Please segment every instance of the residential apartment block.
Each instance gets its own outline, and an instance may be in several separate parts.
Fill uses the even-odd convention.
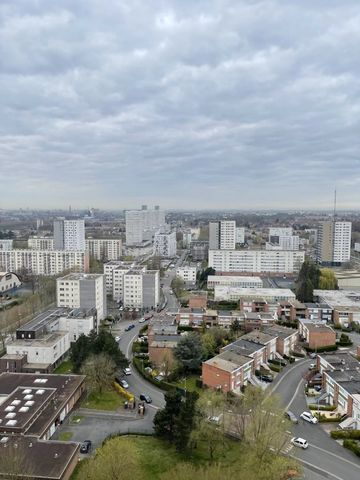
[[[235,249],[236,243],[236,234],[237,234],[235,221],[220,221],[216,222],[209,222],[209,248],[212,250],[218,250],[216,249],[225,250],[230,250]]]
[[[343,326],[344,327],[349,327],[352,323],[360,325],[360,290],[314,290],[314,297],[322,304],[326,304],[331,309],[332,315],[332,320],[334,324]]]
[[[9,272],[0,272],[0,295],[4,293],[9,291],[14,290],[19,287],[22,283],[18,276],[16,274]]]
[[[0,242],[0,251],[2,250],[6,251],[14,249],[13,248],[13,240],[11,239],[1,239]]]
[[[177,248],[176,235],[175,231],[171,232],[159,231],[155,233],[154,240],[154,255],[167,258],[175,257]]]
[[[165,213],[159,206],[155,206],[154,210],[148,209],[146,205],[143,205],[141,210],[130,210],[125,212],[126,230],[126,245],[128,246],[139,245],[146,241],[152,240],[155,232],[165,225]]]
[[[351,234],[352,226],[351,222],[345,222],[329,220],[327,221],[320,222],[318,230],[317,241],[317,251],[316,249],[317,260],[323,265],[340,265],[349,261],[350,261],[351,243]]]
[[[121,239],[86,239],[86,250],[89,254],[89,257],[100,261],[104,261],[119,260],[122,254],[122,243]]]
[[[123,303],[125,307],[140,308],[146,308],[153,309],[158,307],[160,302],[160,275],[158,270],[147,270],[143,271],[135,270],[130,270],[123,275]]]
[[[89,258],[85,251],[75,251],[55,250],[49,251],[25,249],[15,249],[8,251],[0,251],[0,265],[4,270],[9,271],[18,272],[24,269],[30,273],[36,275],[52,276],[60,274],[67,270],[82,272],[87,272],[89,268]]]
[[[106,293],[106,289],[105,276],[101,274],[87,274],[73,273],[57,279],[57,307],[82,308],[88,309],[95,308],[97,312],[97,317],[99,321],[105,318],[107,314]]]
[[[176,277],[179,278],[188,284],[192,284],[192,285],[196,284],[197,272],[197,268],[195,267],[188,266],[184,266],[182,267],[178,267],[176,271]]]
[[[86,246],[85,243],[85,226],[84,219],[70,219],[61,218],[54,220],[54,250],[79,251],[85,251]]]
[[[36,237],[29,237],[28,242],[28,247],[29,249],[38,250],[54,250],[54,239],[51,237],[40,237],[34,236]]]
[[[299,335],[307,344],[311,349],[315,350],[324,347],[332,346],[336,344],[336,334],[334,330],[330,327],[321,323],[315,323],[308,320],[299,320]]]
[[[305,258],[305,251],[292,251],[278,250],[274,251],[258,250],[209,250],[209,266],[215,269],[217,273],[224,272],[245,272],[269,274],[273,273],[280,274],[292,274],[299,271]]]

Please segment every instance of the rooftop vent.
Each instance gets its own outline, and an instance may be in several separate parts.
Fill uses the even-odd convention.
[[[43,395],[45,391],[46,390],[40,389],[36,391],[36,395]]]
[[[5,417],[6,418],[11,418],[9,419],[14,418],[16,417],[16,413],[14,412],[9,412],[11,413],[7,413]]]
[[[29,407],[33,405],[34,405],[35,402],[33,401],[27,401],[25,404],[25,406]]]
[[[21,407],[19,410],[19,412],[24,413],[28,412],[29,411],[29,407],[25,406]]]
[[[6,407],[5,410],[6,412],[10,412],[14,410],[15,408],[15,406],[11,405],[10,405]]]
[[[16,406],[20,404],[21,402],[21,400],[16,399],[12,401],[11,404],[11,405],[15,405]]]
[[[40,384],[44,384],[49,380],[45,378],[38,378],[34,380],[34,383]]]
[[[35,396],[33,395],[26,395],[24,398],[24,400],[30,400]]]
[[[25,389],[23,392],[23,394],[28,395],[26,394],[31,394],[32,390],[30,389]]]
[[[0,439],[0,443],[4,444],[8,442],[9,438],[10,437],[3,437]]]

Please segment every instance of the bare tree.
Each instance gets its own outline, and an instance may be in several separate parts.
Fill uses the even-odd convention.
[[[115,363],[109,355],[101,353],[97,355],[91,355],[87,360],[82,368],[82,372],[87,378],[87,382],[90,389],[97,391],[101,394],[105,390],[111,387],[116,369]]]

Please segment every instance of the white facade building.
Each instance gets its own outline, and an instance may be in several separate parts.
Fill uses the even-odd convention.
[[[352,222],[344,222],[329,220],[327,221],[320,222],[318,230],[317,245],[317,260],[324,265],[338,265],[350,261],[351,245],[351,238]]]
[[[151,240],[157,230],[165,225],[165,212],[158,207],[160,206],[155,206],[154,210],[149,210],[145,204],[141,210],[130,210],[125,212],[126,230],[126,245],[128,246],[141,245],[142,242]]]
[[[158,270],[148,270],[143,272],[139,271],[129,270],[123,277],[123,303],[125,307],[138,308],[149,308],[154,309],[160,304],[160,276]]]
[[[2,250],[6,251],[14,249],[13,248],[13,240],[11,239],[1,239],[0,242],[0,251]]]
[[[178,267],[176,271],[176,277],[179,278],[185,282],[190,284],[194,284],[196,283],[197,271],[197,267],[184,266],[182,267]]]
[[[263,288],[263,282],[261,278],[256,276],[235,276],[229,275],[231,276],[223,275],[209,275],[207,281],[207,289],[214,289],[217,285],[224,286],[234,287],[249,288]]]
[[[287,251],[283,250],[279,251],[253,250],[209,250],[209,259],[208,264],[218,272],[240,272],[263,273],[297,273],[300,269],[306,254],[302,251]]]
[[[97,312],[97,317],[99,321],[105,318],[107,313],[105,275],[99,274],[70,274],[57,279],[57,306],[60,307],[77,308],[86,309],[95,308]]]
[[[236,243],[236,221],[220,221],[216,222],[209,222],[209,249],[231,250],[235,249]]]
[[[21,284],[21,282],[19,278],[16,274],[9,272],[0,272],[0,295],[8,291],[18,288]]]
[[[295,294],[289,289],[265,288],[249,288],[233,287],[217,285],[214,290],[214,301],[237,301],[243,298],[262,298],[270,302],[274,302],[295,300],[296,298]]]
[[[7,345],[6,350],[8,355],[27,355],[27,364],[32,364],[51,365],[55,364],[67,353],[70,348],[70,338],[68,332],[60,331],[45,334],[40,339],[17,339],[8,344]]]
[[[93,258],[100,261],[107,260],[107,261],[116,260],[120,259],[122,252],[122,243],[121,239],[86,239],[86,249],[89,253],[90,258]]]
[[[55,220],[54,221],[54,249],[58,250],[75,251],[85,251],[86,246],[85,243],[85,226],[84,219],[70,219],[60,218]]]
[[[47,251],[27,249],[16,249],[8,251],[0,251],[0,264],[4,270],[9,271],[18,272],[25,269],[31,274],[49,276],[58,275],[67,270],[83,272],[87,272],[89,268],[89,262],[88,255],[83,251],[65,251],[51,250]]]
[[[176,236],[176,232],[174,231],[170,233],[157,232],[155,233],[154,242],[154,255],[157,256],[170,258],[175,256],[177,248]]]
[[[54,239],[51,237],[30,237],[28,240],[28,247],[29,249],[40,250],[54,250]]]
[[[292,227],[270,227],[269,230],[269,237],[275,236],[278,237],[291,236],[293,235],[293,231]]]
[[[236,227],[236,244],[244,244],[245,242],[245,227]]]

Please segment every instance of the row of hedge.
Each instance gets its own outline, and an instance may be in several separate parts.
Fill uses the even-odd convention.
[[[272,364],[269,364],[270,369],[275,372],[281,372],[283,367],[280,365],[274,364],[270,363]]]
[[[334,430],[330,432],[331,437],[334,439],[347,439],[360,440],[360,430]]]
[[[290,353],[293,357],[304,358],[305,358],[305,354],[291,350]]]
[[[356,455],[360,457],[360,445],[357,440],[345,439],[343,443],[343,446],[351,451]]]
[[[315,349],[313,349],[307,346],[304,347],[307,352],[314,353],[320,353],[325,352],[336,351],[338,347],[338,345],[331,345],[327,346],[319,347]]]
[[[185,394],[185,390],[175,385],[165,381],[158,381],[153,378],[152,375],[143,370],[141,361],[139,358],[133,357],[132,362],[139,374],[143,376],[144,380],[145,379],[160,389],[165,391],[176,390],[180,391],[181,393]]]
[[[310,410],[328,411],[334,411],[336,408],[336,406],[332,405],[325,405],[309,404],[308,406]]]

